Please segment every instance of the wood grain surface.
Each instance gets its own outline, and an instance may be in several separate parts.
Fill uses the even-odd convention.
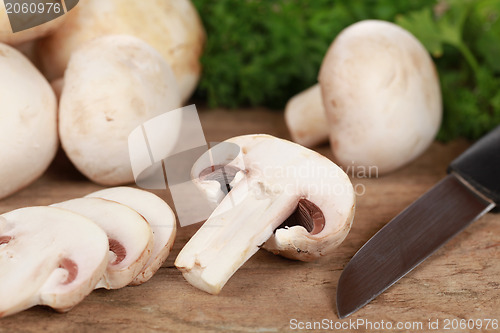
[[[335,323],[339,321],[336,313],[335,296],[337,282],[343,268],[358,249],[393,217],[442,178],[449,162],[469,146],[466,141],[456,141],[448,144],[434,143],[425,154],[409,165],[389,175],[375,179],[352,179],[353,183],[361,194],[357,199],[357,208],[353,228],[345,241],[332,256],[310,263],[296,262],[278,257],[261,250],[236,272],[218,296],[209,295],[189,285],[173,264],[175,257],[199,225],[179,228],[174,248],[167,262],[149,282],[141,286],[112,291],[96,290],[67,314],[60,314],[43,307],[36,307],[10,317],[0,319],[0,332],[99,332],[104,331],[157,332],[273,332],[296,331],[290,324],[294,319],[302,323],[327,320],[335,332]],[[422,323],[423,331],[429,331],[427,322],[439,320],[439,331],[443,331],[445,319],[500,319],[500,215],[487,214],[439,250],[430,258],[369,304],[344,321],[392,322],[394,332],[398,323]],[[82,196],[101,187],[88,181],[78,173],[61,152],[44,176],[26,189],[0,202],[0,213],[27,206],[44,205]],[[289,138],[281,113],[262,110],[241,110],[235,111],[214,110],[199,112],[208,141],[220,141],[236,135],[256,133],[266,133],[285,138]],[[327,157],[332,157],[327,145],[316,149]],[[169,194],[165,190],[156,193],[172,204]],[[368,331],[382,331],[366,325],[357,327]],[[417,331],[417,329],[403,329],[399,331]]]

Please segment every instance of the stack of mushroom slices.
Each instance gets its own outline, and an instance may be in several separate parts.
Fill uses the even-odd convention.
[[[131,285],[138,285],[149,280],[165,261],[173,245],[176,231],[176,221],[174,213],[164,201],[152,193],[137,189],[125,187],[117,187],[96,192],[84,197],[55,204],[49,207],[31,207],[19,209],[0,215],[0,293],[0,317],[7,316],[37,305],[46,305],[65,313],[85,298],[92,290],[97,288],[116,289]]]

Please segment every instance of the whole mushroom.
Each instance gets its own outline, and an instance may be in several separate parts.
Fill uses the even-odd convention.
[[[180,107],[180,97],[175,79],[169,65],[156,50],[143,41],[135,37],[123,35],[110,35],[90,41],[74,52],[66,72],[60,101],[59,130],[62,145],[69,158],[80,171],[94,182],[105,185],[116,185],[134,182],[128,150],[128,136],[131,131],[153,117]]]
[[[1,149],[0,178],[0,199],[13,193],[28,185],[39,177],[47,168],[55,156],[58,145],[57,126],[57,105],[56,98],[49,84],[37,69],[20,52],[9,46],[0,43],[0,99],[2,103],[0,110],[0,145]]]
[[[113,34],[125,34],[134,36],[144,40],[159,52],[171,66],[180,89],[182,102],[190,97],[198,82],[201,70],[200,58],[205,40],[205,32],[197,12],[190,0],[108,0],[104,2],[100,0],[86,0],[80,2],[69,14],[63,27],[50,36],[40,41],[37,47],[43,71],[50,81],[62,77],[72,54],[81,45],[95,38]]]
[[[325,118],[318,122],[328,124],[329,140],[336,160],[341,166],[361,168],[365,170],[375,166],[378,170],[376,175],[390,172],[408,163],[425,151],[434,139],[440,126],[442,117],[442,104],[439,80],[434,64],[429,54],[420,42],[409,32],[392,23],[374,20],[367,20],[353,24],[342,31],[336,38],[330,47],[323,61],[319,76]],[[290,128],[293,138],[295,132],[302,130],[302,134],[307,137],[318,136],[318,132],[309,131],[296,121]],[[302,118],[308,118],[307,113],[296,109],[287,111],[288,113],[298,112]],[[317,104],[311,106],[317,115],[322,113]],[[319,143],[324,138],[324,134],[318,139]]]

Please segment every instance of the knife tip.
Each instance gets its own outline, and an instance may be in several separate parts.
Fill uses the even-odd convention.
[[[348,314],[340,313],[342,312],[338,310],[337,313],[338,317],[340,320],[344,319],[348,316],[350,315]]]
[[[337,314],[340,319],[344,319],[360,309],[363,306],[368,303],[372,299],[360,299],[359,291],[359,287],[355,278],[353,278],[353,262],[355,262],[355,255],[351,260],[346,266],[341,274],[337,284],[336,298],[336,302]]]
[[[343,281],[342,277],[343,273],[342,273],[337,285],[336,302],[337,314],[339,319],[343,319],[347,317],[351,314],[354,312],[352,311],[347,310],[344,305],[342,292],[343,290]]]
[[[349,316],[354,312],[357,310],[352,311],[346,310],[341,304],[343,303],[339,302],[338,293],[337,295],[337,300],[336,304],[337,308],[337,314],[339,319],[344,319]]]

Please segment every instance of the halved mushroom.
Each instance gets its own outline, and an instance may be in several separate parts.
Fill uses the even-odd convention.
[[[96,288],[116,289],[124,287],[131,283],[142,270],[151,256],[153,245],[153,235],[150,226],[142,216],[134,210],[122,204],[100,198],[79,198],[51,205],[53,206],[66,209],[82,215],[92,220],[106,232],[109,242],[109,251],[110,253],[108,265],[105,273],[102,278],[96,286]]]
[[[150,225],[154,237],[152,254],[143,269],[130,284],[133,285],[139,285],[149,280],[153,275],[160,268],[167,258],[170,252],[174,242],[176,231],[176,219],[174,213],[166,202],[154,194],[143,190],[127,187],[118,187],[101,190],[90,194],[85,197],[93,197],[102,198],[120,203],[129,207],[141,214]]]
[[[299,145],[267,135],[246,135],[224,141],[236,144],[241,148],[245,170],[240,170],[234,177],[231,191],[225,196],[209,218],[179,253],[175,264],[191,284],[209,293],[217,294],[235,271],[261,247],[294,259],[311,260],[328,254],[343,241],[350,229],[354,215],[355,197],[353,188],[348,177],[340,168],[327,158],[313,151]],[[201,157],[193,168],[194,175],[203,178],[202,171],[215,166],[208,164],[209,159]],[[214,180],[209,180],[199,179],[200,186],[213,187]],[[230,163],[222,168],[238,167]],[[293,214],[298,209],[299,213]]]
[[[30,207],[15,210],[0,216],[0,317],[10,315],[36,305],[47,305],[59,311],[68,311],[92,291],[104,273],[107,265],[108,245],[106,234],[92,221],[78,214],[54,207]]]

